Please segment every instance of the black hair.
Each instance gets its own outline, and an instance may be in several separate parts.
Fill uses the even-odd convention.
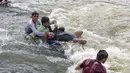
[[[96,59],[100,61],[104,59],[104,58],[107,59],[108,57],[108,53],[104,50],[99,50],[99,53],[98,51]]]
[[[41,20],[42,25],[43,24],[51,21],[49,19],[48,17],[42,17]]]
[[[39,13],[35,11],[33,13],[32,11],[32,16],[37,15],[39,15]]]

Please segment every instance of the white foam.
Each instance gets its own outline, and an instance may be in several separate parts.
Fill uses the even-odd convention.
[[[96,3],[94,2],[90,4],[85,4],[83,3],[87,1],[85,0],[77,0],[77,2],[77,3],[82,5],[77,6],[75,4],[75,7],[72,3],[73,1],[73,0],[66,0],[60,1],[55,1],[58,3],[56,7],[58,8],[51,8],[49,9],[53,9],[49,17],[52,19],[56,19],[58,22],[56,23],[60,26],[65,26],[66,29],[74,30],[72,31],[79,30],[83,30],[84,32],[83,36],[87,39],[90,40],[90,39],[95,42],[97,46],[101,46],[103,45],[106,47],[104,48],[101,47],[97,48],[98,47],[93,48],[88,48],[86,45],[84,50],[80,45],[74,45],[70,44],[68,50],[65,50],[65,54],[69,57],[67,58],[75,64],[71,66],[70,66],[67,71],[67,73],[81,73],[81,71],[75,71],[74,68],[85,59],[88,58],[95,58],[97,53],[99,49],[105,49],[108,51],[109,55],[107,62],[105,63],[105,67],[107,68],[108,72],[109,73],[113,72],[116,73],[114,71],[108,70],[108,69],[110,66],[112,64],[119,66],[125,65],[122,63],[123,64],[118,64],[121,63],[113,59],[121,60],[119,61],[123,62],[123,60],[129,60],[130,58],[129,54],[124,51],[124,48],[126,49],[126,47],[123,48],[117,47],[117,45],[119,46],[121,45],[122,46],[126,44],[124,40],[118,39],[118,40],[103,36],[96,33],[100,33],[104,34],[108,33],[113,26],[115,26],[123,24],[125,24],[121,22],[125,20],[127,25],[127,19],[129,19],[129,17],[124,17],[126,16],[129,16],[129,6],[128,8],[128,12],[127,9],[124,13],[125,5],[120,5],[120,3],[122,4],[126,4],[126,5],[130,3],[130,0],[90,0],[86,3],[88,3],[92,1],[97,1]],[[32,4],[36,5],[43,4],[47,5],[51,4],[52,1],[54,2],[54,0],[50,0],[49,1],[45,0],[27,0],[27,1],[19,3],[15,3],[11,5],[14,7],[18,7],[25,10],[30,10],[33,8],[29,7]],[[53,62],[64,61],[64,59],[51,57],[47,57],[49,61]],[[43,8],[34,7],[33,9],[42,11],[46,13],[48,12]],[[67,7],[72,6],[70,4],[74,7],[69,10],[69,8],[67,9],[64,8]],[[93,45],[91,47],[95,46],[91,42],[87,44],[91,44]],[[120,43],[116,45],[111,43],[116,43],[115,42]],[[2,31],[0,28],[0,31],[5,32],[2,28]],[[127,44],[127,47],[129,47],[129,44]],[[128,33],[123,36],[127,35],[128,37]],[[121,35],[119,38],[122,37]],[[74,2],[76,1],[76,0],[74,0]],[[112,59],[112,63],[109,62],[111,62]],[[67,5],[69,6],[64,6]],[[121,16],[125,16],[123,17]],[[1,38],[3,38],[2,36]],[[122,73],[121,71],[120,73]],[[110,3],[111,2],[113,3]],[[101,43],[102,42],[104,43]]]
[[[17,7],[25,10],[30,10],[29,5],[29,3],[15,3],[10,5],[13,7]]]
[[[0,28],[0,32],[7,32],[7,30]]]
[[[124,49],[122,49],[112,46],[114,47],[109,47],[105,49],[107,50],[109,54],[109,58],[115,58],[116,57],[123,60],[123,59],[128,60],[129,60],[129,56],[125,53]]]
[[[47,59],[51,62],[56,63],[60,61],[65,61],[66,63],[67,60],[63,58],[58,57],[46,56]]]

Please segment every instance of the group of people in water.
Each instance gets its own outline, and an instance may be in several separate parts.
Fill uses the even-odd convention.
[[[31,19],[29,20],[25,29],[25,34],[29,35],[32,39],[37,40],[35,39],[40,39],[44,42],[42,43],[53,44],[57,44],[57,40],[59,43],[59,41],[70,42],[70,41],[74,43],[85,44],[88,42],[85,40],[83,40],[79,39],[83,33],[83,31],[76,31],[75,33],[71,34],[66,32],[64,27],[59,27],[55,24],[57,23],[56,20],[50,21],[50,19],[49,18],[44,16],[41,18],[41,22],[38,21],[39,15],[39,13],[35,11],[36,12],[32,12]],[[105,67],[101,64],[106,62],[104,61],[106,61],[108,57],[108,53],[104,50],[99,50],[99,53],[98,51],[96,59],[88,59],[84,60],[81,64],[76,67],[75,70],[78,70],[83,69],[82,73],[107,73]],[[54,24],[55,27],[53,31],[51,27],[51,26],[49,25]]]
[[[56,43],[61,41],[66,42],[71,42],[69,41],[76,43],[82,44],[86,44],[88,42],[85,40],[77,39],[80,38],[83,33],[82,31],[77,31],[73,34],[68,33],[66,32],[64,27],[59,27],[55,24],[57,23],[56,20],[50,21],[50,20],[49,18],[44,16],[41,18],[41,22],[38,21],[39,13],[35,11],[36,12],[32,12],[32,15],[30,20],[29,20],[25,29],[25,32],[26,34],[31,36],[33,38],[31,39],[37,40],[35,39],[40,39],[44,42],[42,43],[53,44],[58,44]],[[53,31],[51,27],[51,26],[49,25],[54,24],[55,27]]]

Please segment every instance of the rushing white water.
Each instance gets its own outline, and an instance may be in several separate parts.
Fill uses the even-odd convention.
[[[84,32],[82,37],[88,41],[87,44],[82,47],[82,46],[78,44],[74,44],[70,43],[68,44],[69,48],[68,50],[65,50],[65,54],[67,55],[69,60],[73,62],[73,65],[70,66],[66,72],[67,73],[81,73],[81,71],[74,71],[75,67],[85,59],[88,58],[95,58],[97,53],[100,49],[105,49],[109,54],[109,55],[108,59],[104,65],[106,68],[108,73],[129,73],[130,65],[129,61],[130,59],[130,34],[129,36],[130,30],[130,9],[129,4],[130,6],[130,0],[61,0],[63,1],[57,0],[12,0],[12,2],[11,6],[20,8],[24,10],[32,11],[36,10],[40,12],[40,11],[46,14],[52,19],[56,19],[57,21],[58,26],[63,26],[67,29],[65,30],[72,33],[77,30],[83,30]],[[58,60],[62,61],[64,60],[59,59],[55,59],[52,57],[48,57],[46,58],[53,62],[58,61]]]
[[[120,4],[103,3],[99,1],[97,2],[79,6],[67,11],[66,9],[60,9],[62,8],[56,9],[54,10],[51,15],[56,18],[58,19],[59,23],[57,23],[61,26],[63,26],[70,31],[82,30],[84,31],[84,35],[83,35],[86,40],[88,40],[88,42],[84,49],[77,46],[71,47],[70,48],[67,52],[66,50],[67,56],[69,53],[69,59],[73,61],[74,63],[75,64],[70,67],[69,66],[67,73],[81,73],[79,72],[74,70],[76,66],[77,65],[87,58],[95,58],[96,54],[99,49],[104,49],[108,51],[109,55],[109,57],[105,65],[107,69],[108,73],[128,73],[130,64],[129,62],[130,58],[129,49],[130,46],[129,41],[129,26],[129,14],[130,16],[129,10],[129,6]]]
[[[74,62],[74,66],[73,64],[70,68],[69,66],[67,73],[79,73],[82,71],[76,71],[74,70],[76,66],[77,65],[87,58],[95,58],[96,54],[99,49],[104,49],[108,51],[109,55],[109,57],[105,65],[105,66],[107,69],[108,73],[128,73],[130,64],[129,63],[130,58],[129,51],[129,34],[127,33],[130,33],[129,30],[129,10],[129,6],[113,4],[109,3],[103,3],[99,1],[100,2],[96,2],[84,5],[79,6],[67,11],[67,10],[59,8],[54,10],[51,15],[56,18],[58,19],[60,27],[61,26],[67,27],[68,31],[73,30],[71,31],[82,30],[84,31],[84,35],[83,35],[86,40],[88,40],[88,42],[84,49],[77,46],[73,47],[69,47],[71,48],[67,51],[66,50],[67,56],[69,53],[69,59]],[[72,52],[73,50],[73,54]]]

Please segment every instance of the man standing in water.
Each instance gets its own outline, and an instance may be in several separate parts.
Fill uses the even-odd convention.
[[[78,70],[83,69],[82,73],[107,73],[105,67],[101,64],[106,62],[104,61],[106,61],[108,57],[108,53],[104,50],[99,50],[99,53],[98,51],[96,59],[88,59],[84,60],[81,64],[76,67],[75,70]]]

